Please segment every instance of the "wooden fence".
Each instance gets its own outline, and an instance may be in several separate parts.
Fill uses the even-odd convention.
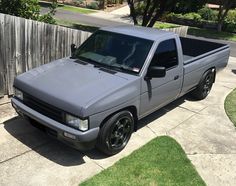
[[[59,26],[46,24],[44,23],[8,15],[0,14],[0,83],[0,97],[4,96],[4,94],[13,95],[13,87],[12,87],[15,76],[33,68],[57,59],[65,57],[70,55],[70,45],[73,43],[79,46],[84,40],[88,38],[91,33]],[[186,36],[188,27],[177,27],[179,28],[167,29],[165,30],[176,32],[182,36]]]
[[[188,28],[190,27],[186,26],[182,26],[174,28],[162,29],[164,30],[177,33],[179,35],[183,37],[186,37],[187,36]]]
[[[19,74],[33,68],[57,59],[70,55],[70,45],[73,43],[79,46],[84,40],[88,38],[91,33],[72,29],[54,25],[51,25],[40,22],[29,20],[13,16],[2,14],[0,14],[0,82],[0,97],[6,94],[10,95],[13,94],[13,86],[14,77]]]

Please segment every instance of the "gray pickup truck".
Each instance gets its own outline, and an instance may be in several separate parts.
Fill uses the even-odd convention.
[[[228,45],[180,37],[174,33],[148,28],[128,26],[102,28],[93,34],[78,48],[72,48],[72,57],[63,58],[31,70],[16,77],[14,82],[15,94],[12,100],[12,105],[20,115],[26,117],[36,126],[42,129],[50,135],[80,150],[96,147],[103,152],[110,155],[120,152],[127,144],[131,136],[132,132],[136,130],[138,121],[142,118],[157,110],[187,93],[199,100],[206,98],[210,91],[215,80],[216,72],[226,66],[228,62],[230,50]]]

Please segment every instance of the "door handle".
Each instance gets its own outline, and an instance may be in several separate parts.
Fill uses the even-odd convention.
[[[177,80],[179,77],[179,75],[176,75],[174,78],[174,80]]]

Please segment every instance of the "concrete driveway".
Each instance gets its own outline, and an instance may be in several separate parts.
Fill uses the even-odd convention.
[[[235,128],[226,115],[224,109],[224,100],[226,96],[232,89],[236,87],[236,58],[230,58],[230,62],[227,68],[219,73],[215,84],[209,97],[203,101],[197,102],[186,97],[180,99],[140,121],[140,126],[138,131],[134,133],[126,149],[117,155],[108,158],[94,150],[89,152],[83,153],[66,146],[59,142],[52,139],[25,121],[17,117],[9,104],[2,104],[0,107],[0,138],[0,185],[69,185],[75,185],[99,172],[115,163],[119,159],[129,154],[136,149],[142,146],[155,137],[162,135],[168,135],[176,139],[181,145],[196,168],[199,173],[208,185],[236,185],[236,132]]]

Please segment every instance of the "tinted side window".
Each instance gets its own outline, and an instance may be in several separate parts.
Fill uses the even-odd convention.
[[[160,43],[156,51],[151,63],[152,66],[157,66],[164,67],[167,69],[171,68],[178,65],[178,57],[176,44],[175,39],[169,39],[171,40],[167,40]]]

